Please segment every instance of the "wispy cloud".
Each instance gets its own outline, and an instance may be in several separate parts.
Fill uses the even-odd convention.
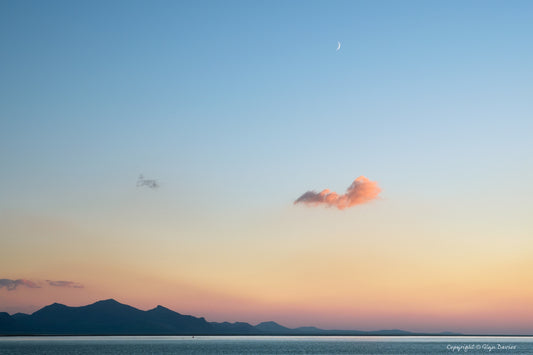
[[[15,290],[20,286],[24,286],[30,288],[40,288],[43,283],[42,280],[38,283],[34,281],[23,279],[18,279],[14,280],[10,279],[0,279],[0,289],[5,288],[9,291]],[[45,280],[48,285],[53,287],[76,288],[84,288],[84,285],[77,282],[71,281],[63,281],[49,280]]]
[[[5,287],[8,291],[10,291],[14,290],[19,286],[24,286],[30,288],[40,288],[40,286],[34,282],[29,280],[21,279],[14,280],[10,279],[0,279],[0,289]]]
[[[85,287],[81,284],[76,282],[70,281],[60,281],[46,280],[47,283],[51,286],[57,287],[76,288],[83,288]]]
[[[138,187],[142,187],[144,186],[149,188],[154,189],[158,188],[160,186],[157,180],[151,179],[145,179],[143,175],[141,174],[138,179],[137,182],[136,186]]]
[[[295,200],[294,204],[302,203],[313,206],[324,205],[331,207],[336,207],[341,210],[346,208],[365,203],[377,198],[381,191],[376,182],[370,180],[364,176],[360,176],[349,186],[345,194],[341,195],[326,189],[318,193],[314,191],[308,191]]]

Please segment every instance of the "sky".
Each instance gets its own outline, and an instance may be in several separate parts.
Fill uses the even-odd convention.
[[[533,109],[530,102],[533,91],[533,2],[522,1],[3,1],[0,9],[0,311],[30,313],[56,301],[75,307],[110,298],[145,310],[159,305],[214,321],[274,321],[290,327],[313,325],[324,328],[369,330],[398,328],[412,331],[505,334],[533,334],[533,143]]]

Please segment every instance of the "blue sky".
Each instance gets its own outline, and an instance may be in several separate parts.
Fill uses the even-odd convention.
[[[531,232],[533,153],[530,134],[533,130],[531,102],[533,75],[533,3],[529,1],[94,1],[4,1],[0,5],[0,212],[9,220],[13,215],[58,218],[92,229],[105,241],[105,228],[124,237],[135,230],[164,229],[160,241],[165,244],[170,235],[188,233],[194,240],[211,241],[215,231],[243,241],[262,225],[264,238],[270,231],[286,236],[316,234],[317,221],[305,226],[307,218],[339,223],[342,233],[360,235],[350,223],[360,218],[357,211],[347,211],[340,217],[328,211],[307,211],[297,217],[300,224],[283,229],[293,201],[306,191],[327,188],[342,193],[358,175],[364,175],[380,184],[382,200],[359,210],[370,221],[397,221],[372,232],[384,241],[406,217],[423,225],[414,240],[420,244],[426,232],[460,241],[465,231],[476,231],[475,243],[498,246],[496,234],[487,242],[485,232],[510,231],[511,252],[523,248],[524,236]],[[161,183],[157,191],[136,189],[135,182],[140,173]],[[361,230],[372,231],[371,223]]]
[[[494,159],[523,159],[524,141],[531,126],[527,99],[530,93],[532,50],[529,43],[531,31],[531,3],[518,1],[504,7],[502,2],[279,2],[275,3],[249,2],[99,2],[80,4],[64,2],[30,3],[3,2],[2,27],[2,94],[3,160],[10,173],[2,177],[10,182],[42,178],[22,162],[36,163],[44,177],[79,180],[94,179],[91,175],[152,173],[165,180],[165,174],[189,174],[181,178],[204,182],[220,173],[232,181],[263,179],[293,185],[291,176],[312,187],[324,180],[344,189],[354,174],[379,175],[381,179],[393,178],[401,170],[423,177],[429,170],[456,175],[474,158],[482,175]],[[315,167],[320,163],[334,168],[335,174]],[[342,50],[335,53],[336,41],[342,41]]]

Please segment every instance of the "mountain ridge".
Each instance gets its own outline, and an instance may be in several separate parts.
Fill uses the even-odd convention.
[[[152,309],[144,311],[112,299],[106,299],[84,306],[72,307],[57,303],[53,303],[38,310],[30,315],[18,313],[13,315],[0,311],[0,335],[421,335],[423,334],[400,330],[361,331],[357,330],[328,330],[312,327],[289,328],[272,321],[261,322],[255,326],[245,322],[208,322],[205,318],[181,314],[163,306],[159,305]]]

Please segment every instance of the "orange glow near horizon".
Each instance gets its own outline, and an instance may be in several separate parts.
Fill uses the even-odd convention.
[[[159,243],[154,243],[143,234],[146,227],[126,229],[130,232],[123,236],[103,234],[107,226],[86,226],[52,219],[11,218],[2,222],[2,233],[18,236],[39,235],[34,248],[27,248],[23,238],[9,240],[10,249],[26,255],[23,264],[14,256],[6,256],[0,263],[5,278],[23,278],[39,284],[41,288],[30,288],[20,285],[14,290],[0,289],[1,312],[32,312],[55,301],[76,307],[109,298],[143,309],[162,305],[181,313],[204,317],[211,321],[246,321],[251,323],[272,320],[291,327],[304,326],[369,330],[399,328],[412,331],[533,334],[530,321],[533,316],[533,277],[527,270],[533,269],[533,263],[529,257],[533,248],[532,242],[519,236],[506,243],[511,254],[494,242],[499,236],[484,230],[473,230],[468,238],[450,233],[448,238],[432,238],[428,231],[434,223],[430,214],[419,224],[410,223],[409,214],[394,207],[376,205],[352,215],[315,209],[290,209],[279,215],[265,213],[262,220],[252,219],[238,226],[227,219],[211,226],[188,230],[196,239],[177,240],[173,231],[159,230]],[[53,287],[44,282],[51,279],[72,281],[83,284],[84,288]],[[203,234],[222,235],[219,237],[204,243]],[[77,243],[68,242],[73,234],[79,236]],[[62,255],[51,262],[50,255]],[[252,230],[257,230],[253,238],[248,238]],[[302,234],[299,229],[305,225],[306,234]]]

